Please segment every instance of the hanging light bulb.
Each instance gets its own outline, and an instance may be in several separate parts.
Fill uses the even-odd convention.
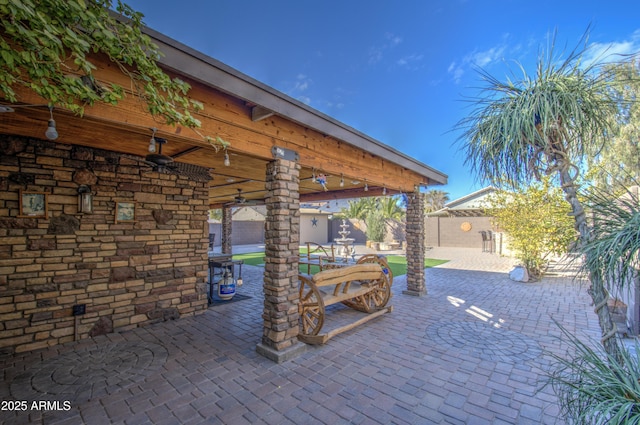
[[[148,151],[151,153],[155,153],[156,151],[156,141],[155,136],[157,129],[155,128],[151,128],[152,132],[153,132],[149,142]]]
[[[386,187],[383,187],[382,195],[385,196],[387,195],[387,192]]]
[[[340,187],[344,187],[344,183],[345,185],[343,174],[341,174]]]
[[[226,166],[230,166],[230,160],[228,152],[225,149],[224,158],[224,165]]]
[[[316,178],[315,169],[313,169],[312,176],[312,183],[316,183]]]
[[[369,189],[368,190],[368,185],[365,181],[364,190],[366,193]]]
[[[56,140],[58,137],[58,133],[56,129],[56,123],[54,119],[52,114],[53,108],[52,106],[49,106],[50,114],[50,118],[48,121],[48,126],[46,131],[45,132],[45,136],[50,140]]]

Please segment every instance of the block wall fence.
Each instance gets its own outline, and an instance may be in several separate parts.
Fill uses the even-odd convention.
[[[185,176],[155,171],[131,157],[112,152],[39,140],[0,135],[0,353],[14,353],[28,351],[111,332],[117,332],[152,323],[204,312],[207,307],[206,289],[208,230],[208,184]],[[39,218],[20,216],[20,190],[47,193],[47,217]],[[78,214],[78,186],[88,185],[94,195],[92,214]],[[118,201],[135,202],[135,221],[115,223],[115,206]],[[74,305],[77,313],[84,305],[86,314],[74,316]]]
[[[436,247],[458,247],[482,249],[483,244],[482,240],[481,231],[495,231],[491,217],[428,217],[425,219],[426,229],[426,245]]]

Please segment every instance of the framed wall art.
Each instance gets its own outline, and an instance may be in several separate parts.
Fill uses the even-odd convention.
[[[135,215],[136,203],[132,201],[116,201],[115,219],[115,223],[134,222],[135,220]]]
[[[48,212],[47,198],[48,194],[46,192],[26,191],[20,191],[19,205],[20,207],[20,217],[47,218]]]

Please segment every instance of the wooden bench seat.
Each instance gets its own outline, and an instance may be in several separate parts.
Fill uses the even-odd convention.
[[[367,284],[361,284],[356,282],[352,282],[350,286],[346,292],[341,291],[337,294],[331,291],[327,291],[326,289],[319,289],[323,299],[324,305],[327,306],[340,302],[351,299],[364,294],[368,292],[369,288]]]
[[[305,342],[313,344],[323,344],[330,338],[385,313],[392,311],[392,306],[385,307],[391,296],[391,282],[388,274],[383,271],[386,262],[377,261],[321,271],[312,277],[300,275],[299,299],[300,327],[298,338]],[[325,321],[325,307],[339,302],[357,310],[365,312],[370,314],[355,322],[341,327],[324,334],[319,333]]]

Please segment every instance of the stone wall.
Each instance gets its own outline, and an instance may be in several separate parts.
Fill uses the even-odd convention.
[[[263,290],[265,298],[263,308],[263,338],[256,348],[260,354],[276,362],[281,362],[297,355],[303,346],[297,339],[299,328],[298,322],[299,316],[298,310],[299,288],[298,274],[300,222],[299,191],[299,177],[300,167],[298,163],[282,159],[277,159],[267,164],[266,175],[266,200],[267,214],[265,224],[265,265]]]
[[[207,263],[207,183],[205,179],[155,171],[135,159],[112,152],[0,135],[0,352],[23,352],[63,343],[74,339],[130,329],[138,326],[204,311],[207,307],[206,291]],[[19,201],[21,190],[47,193],[48,213],[44,218],[20,217]],[[78,214],[78,187],[81,183],[89,185],[94,195],[94,214]],[[115,201],[136,202],[135,221],[115,223]],[[74,308],[77,314],[84,306],[86,314],[74,316]]]
[[[409,194],[406,215],[406,238],[407,246],[406,250],[407,266],[407,289],[402,293],[415,296],[422,296],[426,294],[425,274],[424,269],[425,247],[425,219],[424,212],[425,198],[423,194],[416,190],[413,194]]]

